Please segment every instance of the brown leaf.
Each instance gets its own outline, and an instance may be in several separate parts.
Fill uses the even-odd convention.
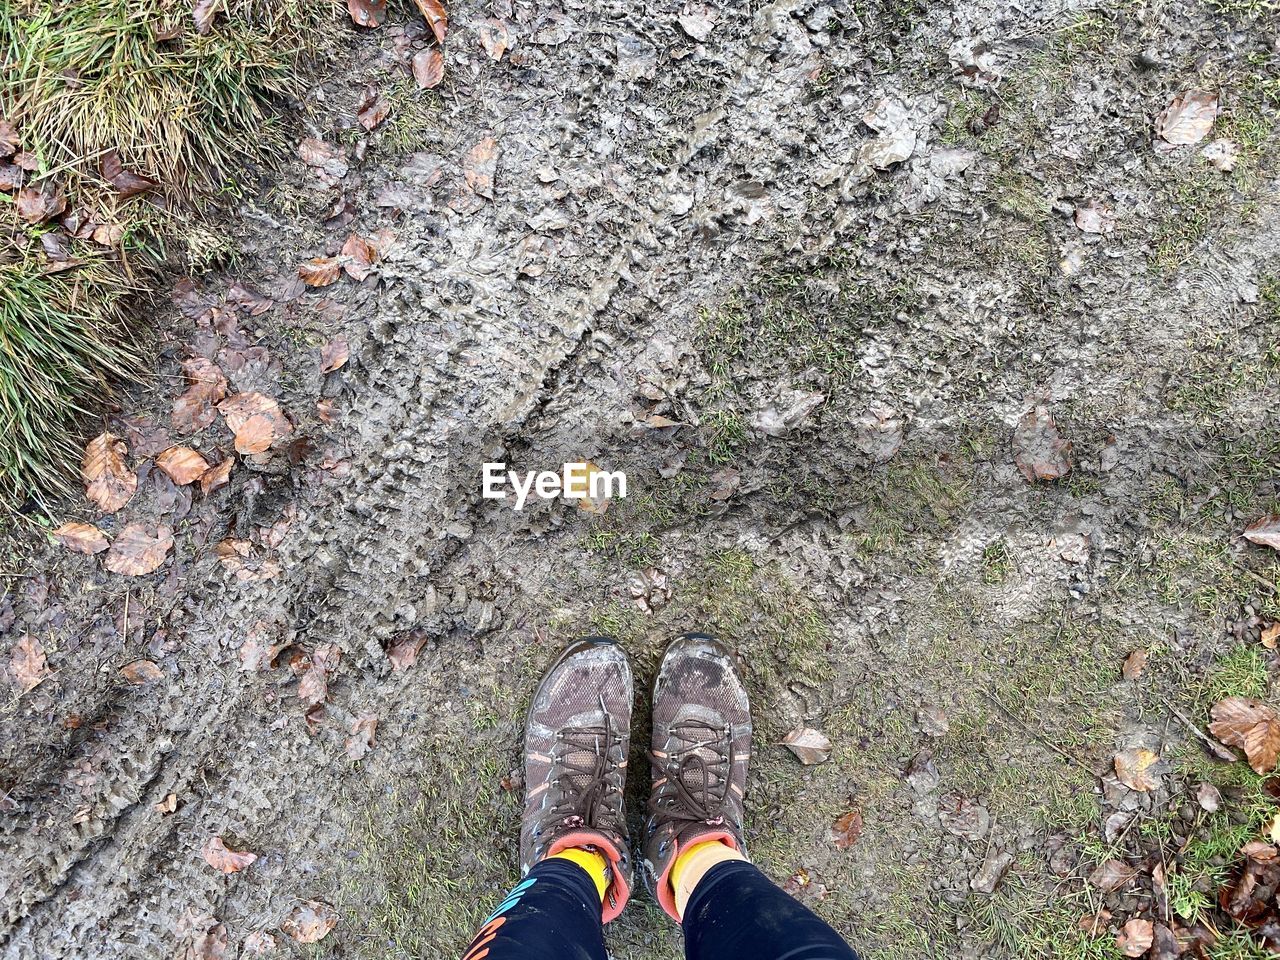
[[[330,399],[321,399],[316,402],[317,415],[321,421],[326,424],[331,424],[337,419],[338,411],[336,402]]]
[[[25,181],[24,171],[16,165],[8,163],[0,163],[0,192],[11,193],[19,189]]]
[[[324,938],[333,929],[337,922],[336,913],[330,905],[316,901],[307,901],[296,906],[281,924],[282,931],[299,943],[314,943]]]
[[[1136,958],[1146,952],[1152,945],[1154,934],[1153,922],[1147,919],[1139,918],[1133,918],[1126,923],[1116,938],[1116,947],[1127,957]]]
[[[375,92],[369,91],[358,110],[357,119],[361,126],[368,131],[372,131],[382,124],[389,114],[389,104]]]
[[[1100,863],[1090,875],[1088,879],[1090,884],[1103,892],[1111,892],[1120,888],[1132,880],[1136,875],[1137,871],[1121,861],[1114,859],[1109,859]]]
[[[214,553],[224,568],[234,575],[237,580],[244,583],[255,583],[267,581],[279,575],[282,569],[279,563],[260,554],[250,540],[228,538],[219,542],[214,548]]]
[[[48,668],[43,647],[39,640],[29,634],[25,634],[12,649],[9,665],[9,671],[21,693],[26,693],[40,684],[52,673]]]
[[[1085,233],[1098,234],[1110,233],[1114,230],[1115,220],[1113,211],[1104,204],[1095,199],[1090,199],[1083,205],[1075,210],[1074,221],[1078,229]]]
[[[1280,515],[1268,515],[1252,523],[1245,529],[1243,534],[1246,539],[1255,544],[1266,546],[1276,550],[1280,550]]]
[[[377,249],[367,240],[352,232],[344,243],[342,250],[342,266],[349,276],[358,282],[363,280],[371,273],[372,265],[378,260],[379,256]]]
[[[463,162],[464,177],[470,190],[477,195],[490,199],[494,198],[494,186],[498,149],[498,142],[492,137],[486,137],[474,145],[465,156]]]
[[[1261,644],[1268,649],[1276,649],[1277,645],[1280,640],[1280,622],[1275,622],[1262,629],[1260,639]]]
[[[105,432],[89,442],[86,447],[81,467],[81,476],[86,486],[86,496],[105,513],[116,513],[130,500],[137,488],[137,476],[125,463],[126,446],[123,441],[109,433]]]
[[[1197,791],[1197,802],[1204,811],[1211,814],[1217,812],[1221,805],[1222,801],[1221,793],[1215,785],[1206,782],[1200,784]]]
[[[176,960],[228,960],[227,952],[228,940],[226,927],[210,914],[201,914],[193,908],[188,908],[178,920],[175,929],[178,948],[174,956]]]
[[[15,127],[7,120],[0,118],[0,158],[7,158],[14,154],[20,141]]]
[[[1141,675],[1145,668],[1148,657],[1147,650],[1139,648],[1133,651],[1126,657],[1122,667],[1122,677],[1126,680],[1135,680]]]
[[[154,535],[150,534],[146,525],[141,523],[129,523],[120,532],[104,557],[104,565],[107,570],[121,575],[140,576],[152,573],[162,565],[173,545],[172,528],[159,524]]]
[[[369,28],[378,27],[386,18],[387,0],[347,0],[348,11],[351,18],[356,25]]]
[[[1015,431],[1012,445],[1016,465],[1029,482],[1059,479],[1071,471],[1070,453],[1071,443],[1061,438],[1054,419],[1045,405],[1037,405],[1021,418]]]
[[[256,931],[245,938],[242,945],[242,957],[264,956],[273,953],[277,950],[277,942],[272,935],[264,931]]]
[[[161,680],[164,676],[163,672],[157,664],[150,660],[142,659],[130,663],[121,668],[120,672],[131,684],[140,685]]]
[[[491,17],[481,23],[479,29],[479,38],[481,46],[491,59],[499,61],[511,45],[510,31],[505,21],[496,17]]]
[[[786,747],[798,758],[803,765],[813,765],[829,760],[832,747],[830,740],[821,732],[812,728],[796,728],[789,732],[780,743]]]
[[[415,81],[421,89],[431,89],[439,85],[443,80],[445,69],[445,60],[442,52],[438,46],[416,52],[412,61],[412,70]]]
[[[933,737],[941,737],[946,735],[950,730],[949,720],[944,710],[938,704],[922,704],[917,710],[917,721],[925,735]]]
[[[347,363],[349,356],[349,345],[347,339],[343,336],[339,335],[324,345],[321,350],[320,365],[320,373],[328,373],[339,369]]]
[[[27,222],[36,224],[45,222],[61,215],[65,210],[67,205],[65,196],[52,184],[47,182],[42,184],[26,186],[17,191],[16,209],[20,217]]]
[[[189,385],[187,390],[174,402],[171,415],[172,426],[178,433],[191,434],[209,426],[217,418],[214,406],[225,397],[228,385],[226,377],[218,366],[206,358],[197,356],[183,361],[182,366]]]
[[[1171,144],[1186,145],[1197,143],[1207,136],[1218,113],[1218,99],[1216,94],[1198,90],[1188,90],[1174,97],[1157,117],[1155,125],[1156,135]]]
[[[169,477],[177,486],[184,486],[201,479],[211,466],[198,452],[187,447],[175,446],[167,449],[158,455],[154,464]]]
[[[448,14],[443,2],[439,0],[415,0],[417,6],[431,28],[438,44],[443,45],[446,36],[448,24]]]
[[[840,816],[832,825],[830,829],[830,839],[837,850],[845,850],[851,847],[861,836],[863,829],[863,819],[860,810],[854,809]]]
[[[1275,769],[1280,752],[1280,717],[1274,709],[1256,700],[1242,697],[1229,697],[1213,706],[1210,712],[1213,721],[1209,726],[1210,733],[1224,744],[1242,748],[1252,769],[1259,774],[1266,774]]]
[[[371,714],[364,714],[357,719],[352,728],[352,736],[346,740],[346,754],[352,761],[358,761],[371,749],[375,746],[375,732],[378,721],[378,716]]]
[[[109,542],[100,529],[92,524],[74,521],[69,521],[53,531],[53,535],[66,547],[75,552],[90,555],[96,554],[108,548]]]
[[[403,671],[408,669],[415,663],[421,649],[428,637],[424,631],[418,630],[413,630],[396,638],[387,649],[387,656],[396,672]]]
[[[212,466],[201,476],[200,481],[201,492],[206,496],[220,489],[229,483],[229,478],[235,463],[235,455],[228,455],[224,460]]]
[[[193,15],[198,35],[205,36],[211,32],[213,20],[218,10],[221,0],[196,0],[193,7]]]
[[[1159,757],[1152,751],[1140,748],[1132,748],[1117,753],[1113,759],[1116,776],[1124,785],[1135,791],[1147,792],[1159,785],[1159,775],[1152,768],[1159,762]]]
[[[317,257],[299,267],[298,276],[310,287],[321,287],[330,285],[338,280],[342,272],[342,263],[338,258],[328,257]]]
[[[161,800],[153,805],[154,810],[164,816],[170,814],[176,811],[178,804],[178,798],[176,793],[169,792]]]
[[[327,697],[327,679],[336,667],[340,659],[341,651],[337,644],[327,643],[318,646],[312,655],[311,662],[299,682],[298,697],[305,705],[317,705]]]
[[[257,859],[257,855],[247,851],[239,852],[226,847],[221,837],[215,835],[208,839],[202,849],[203,857],[210,866],[225,874],[237,873],[252,864]]]
[[[118,193],[127,198],[143,193],[157,186],[155,181],[125,169],[115,149],[110,149],[103,154],[100,163],[100,171],[103,178],[108,181]]]
[[[299,142],[298,152],[301,158],[316,174],[318,179],[326,186],[335,186],[349,171],[345,150],[339,145],[331,144],[315,138],[305,138]]]
[[[217,406],[235,437],[235,450],[242,454],[254,454],[266,452],[275,442],[292,433],[293,428],[275,400],[255,391],[236,395],[220,402]]]

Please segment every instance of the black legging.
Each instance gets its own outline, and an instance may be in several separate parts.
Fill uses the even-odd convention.
[[[717,863],[699,880],[684,912],[683,926],[687,960],[859,960],[855,952],[820,918],[767,879],[755,866],[742,860]],[[550,859],[540,862],[491,915],[465,954],[463,960],[607,960],[599,897],[594,882],[584,869],[567,860]]]

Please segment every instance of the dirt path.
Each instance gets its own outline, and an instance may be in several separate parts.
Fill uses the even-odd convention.
[[[450,954],[513,875],[520,720],[533,680],[566,637],[590,630],[619,634],[644,674],[671,632],[705,625],[738,642],[749,660],[762,746],[749,793],[752,852],[874,957],[1064,955],[1088,900],[1084,836],[1101,821],[1100,778],[1116,748],[1153,736],[1172,759],[1181,742],[1160,702],[1194,702],[1215,658],[1250,631],[1275,592],[1274,568],[1235,539],[1244,522],[1275,500],[1278,305],[1263,296],[1278,270],[1274,168],[1258,146],[1253,180],[1221,189],[1193,146],[1168,159],[1151,150],[1151,116],[1198,78],[1275,132],[1275,102],[1249,100],[1250,77],[1277,78],[1262,20],[1230,20],[1202,7],[1079,13],[1069,6],[778,4],[720,11],[703,44],[677,25],[677,7],[516,6],[513,53],[495,65],[475,43],[481,9],[454,8],[449,90],[426,117],[388,121],[421,150],[403,154],[379,139],[345,184],[363,233],[389,226],[397,240],[371,281],[282,296],[283,278],[347,231],[318,225],[330,196],[299,190],[301,163],[232,224],[260,285],[281,302],[253,322],[283,367],[274,392],[321,451],[309,464],[242,470],[215,503],[180,524],[172,571],[131,583],[44,547],[5,603],[9,635],[42,635],[55,675],[5,707],[0,947],[8,958],[168,956],[223,923],[233,957],[250,932],[275,929],[298,899],[334,903],[341,922],[309,956],[391,957]],[[529,470],[585,458],[628,473],[631,494],[597,519],[562,502],[519,512],[480,497],[479,464],[498,459]],[[306,107],[313,134],[350,130],[361,81],[386,85],[396,57],[392,32],[366,34]],[[325,718],[310,732],[290,669],[242,669],[247,635],[310,653],[329,641],[342,649]],[[1074,472],[1054,485],[1026,483],[1009,453],[1014,424],[1040,397],[1073,445]],[[276,554],[282,574],[256,584],[230,578],[209,549],[221,538],[277,521],[297,509]],[[860,118],[886,97],[905,115],[911,156],[885,173],[861,168],[858,153],[877,136]],[[640,902],[610,935],[618,957],[677,956],[678,935]],[[821,728],[836,744],[831,763],[804,769],[774,742],[799,723]],[[225,878],[198,851],[213,833],[260,854],[250,870]],[[492,200],[466,185],[466,155],[488,136],[499,149]],[[340,331],[351,340],[353,362],[321,383],[308,348]],[[1094,197],[1116,210],[1113,233],[1081,234],[1071,212]],[[377,746],[356,765],[343,752],[352,721],[378,715]],[[828,825],[856,806],[866,829],[849,852],[832,848]],[[412,668],[394,672],[383,649],[415,630],[426,644]],[[161,663],[165,682],[132,687],[115,671],[141,655]],[[1154,651],[1147,681],[1120,683],[1119,664],[1136,647]],[[321,390],[343,410],[331,427],[310,413]],[[984,869],[1000,877],[993,894],[972,888]],[[170,394],[136,402],[164,418]],[[1183,228],[1207,204],[1202,235]],[[645,426],[656,413],[683,426]]]

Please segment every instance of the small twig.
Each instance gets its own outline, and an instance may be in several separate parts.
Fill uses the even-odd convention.
[[[1239,759],[1226,748],[1203,732],[1189,719],[1166,700],[1162,700],[1165,706],[1174,717],[1178,718],[1215,756],[1225,761],[1234,762]]]
[[[991,692],[983,689],[983,694],[989,698],[1008,718],[1020,726],[1043,746],[1048,748],[1079,768],[1093,778],[1097,778],[1099,774],[1075,757],[1043,736],[1014,714]]]
[[[1280,593],[1280,589],[1273,583],[1264,578],[1255,572],[1236,562],[1234,565],[1236,569],[1267,589],[1274,594]]]

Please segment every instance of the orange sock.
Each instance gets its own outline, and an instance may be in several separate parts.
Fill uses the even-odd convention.
[[[686,906],[697,884],[710,868],[721,862],[747,859],[740,853],[719,839],[695,843],[679,854],[671,870],[670,881],[674,894],[676,911],[682,918]]]
[[[609,885],[608,863],[605,857],[594,850],[581,848],[569,848],[553,855],[548,859],[563,859],[574,863],[586,870],[591,877],[595,884],[602,903]]]

